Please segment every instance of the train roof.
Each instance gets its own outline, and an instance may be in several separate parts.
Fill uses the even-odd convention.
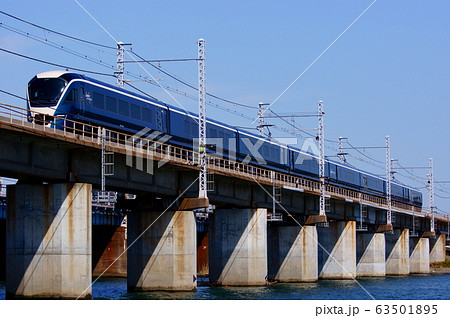
[[[104,82],[95,79],[87,76],[76,73],[64,71],[50,71],[48,72],[44,72],[35,76],[38,78],[56,78],[60,77],[68,81],[80,79],[100,85],[134,96],[168,108],[168,109],[184,114],[186,114],[194,118],[199,117],[196,113],[182,109],[182,108],[167,104],[154,98],[150,98],[149,96],[145,96]],[[207,117],[207,121],[224,127],[230,130],[237,131],[236,127],[208,118]]]
[[[65,80],[69,82],[72,80],[80,79],[100,85],[134,96],[141,99],[144,99],[153,103],[155,103],[165,107],[170,107],[167,104],[154,98],[147,96],[141,95],[131,91],[110,84],[81,74],[65,71],[60,71],[50,71],[41,73],[36,75],[36,78],[58,78],[60,77]]]
[[[71,73],[66,71],[49,71],[47,72],[40,73],[36,75],[36,78],[57,78],[61,77],[66,74],[71,77],[75,77],[79,78],[83,76],[75,73]]]

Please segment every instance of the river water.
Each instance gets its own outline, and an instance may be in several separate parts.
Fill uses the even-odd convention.
[[[374,298],[378,300],[410,300],[415,299],[450,300],[450,274],[435,275],[412,275],[405,277],[393,277],[358,279],[358,281],[349,280],[343,281],[333,281],[321,280],[316,283],[293,283],[275,284],[262,287],[207,287],[207,279],[199,278],[199,286],[196,292],[139,292],[131,293],[127,292],[126,279],[100,279],[93,286],[93,299],[132,300],[142,299],[153,300],[176,300],[180,299],[189,300],[270,300],[365,300]],[[5,283],[0,281],[0,299],[5,299]]]

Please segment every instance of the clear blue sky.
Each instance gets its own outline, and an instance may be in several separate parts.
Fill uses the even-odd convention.
[[[383,146],[385,135],[391,135],[392,155],[404,166],[427,166],[429,157],[434,157],[436,180],[450,180],[449,116],[450,94],[450,2],[446,0],[423,1],[415,0],[378,0],[272,107],[278,113],[315,112],[317,100],[323,99],[326,109],[326,138],[335,141],[340,136],[348,137],[353,146]],[[116,40],[132,44],[135,52],[149,59],[195,58],[197,54],[196,42],[200,37],[206,40],[207,92],[241,103],[255,106],[261,101],[270,103],[371,4],[373,0],[249,1],[94,1],[78,0]],[[2,2],[1,10],[45,27],[94,42],[115,46],[113,39],[101,28],[73,1],[15,1]],[[0,27],[0,47],[22,54],[64,65],[112,74],[111,69],[33,40]],[[24,96],[27,83],[35,74],[56,68],[0,52],[0,89]],[[111,50],[102,51],[70,41],[0,15],[1,24],[43,38],[110,65],[115,65],[115,52]],[[226,107],[245,115],[237,116],[213,107],[208,107],[208,116],[232,124],[249,127],[257,112],[217,102],[222,107]],[[170,72],[195,85],[197,80],[196,62],[172,62],[163,66]],[[371,150],[366,153],[381,162],[366,163],[350,158],[350,164],[384,175],[384,150]],[[163,84],[195,96],[195,92],[147,66],[146,70]],[[177,103],[159,87],[141,83],[132,83],[171,105]],[[172,94],[188,110],[197,111],[196,101]],[[398,179],[413,186],[424,187],[425,182],[417,183],[403,171]],[[305,128],[316,128],[316,119],[297,119],[297,124]],[[438,208],[450,211],[450,199],[435,198]],[[26,105],[21,101],[0,93],[0,101],[17,105]],[[147,75],[137,65],[127,65],[127,70],[135,74]],[[326,155],[335,156],[337,144],[327,143]],[[446,193],[436,190],[437,195],[450,198],[450,184]],[[425,177],[427,170],[415,170],[415,174]],[[115,79],[93,76],[113,83]],[[283,126],[281,121],[271,120],[277,126]],[[285,135],[275,130],[274,136]],[[352,151],[353,158],[362,156]]]

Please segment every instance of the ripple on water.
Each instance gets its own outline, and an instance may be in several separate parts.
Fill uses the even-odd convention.
[[[448,292],[448,286],[450,286],[450,274],[444,275],[413,275],[406,277],[367,278],[356,281],[352,280],[319,281],[315,283],[295,283],[273,284],[262,287],[210,287],[206,285],[207,279],[199,278],[199,286],[196,292],[127,292],[127,279],[101,279],[93,285],[93,299],[113,299],[117,300],[124,299],[135,300],[139,299],[156,300],[250,300],[265,300],[269,299],[286,300],[318,300],[322,299],[333,300],[341,300],[355,299],[364,300],[373,298],[383,300],[400,299],[404,300],[417,299],[450,299]],[[0,281],[0,299],[5,299],[5,283]]]

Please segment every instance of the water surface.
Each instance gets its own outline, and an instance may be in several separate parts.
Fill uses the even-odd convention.
[[[262,287],[211,287],[206,285],[208,279],[200,278],[198,290],[194,292],[127,292],[126,279],[100,279],[93,286],[93,298],[118,300],[122,299],[133,300],[139,299],[156,300],[239,300],[341,300],[362,300],[374,298],[378,300],[393,300],[432,299],[441,300],[450,299],[450,274],[442,275],[412,275],[405,277],[368,278],[355,280],[321,280],[316,283],[294,283],[274,284]],[[5,283],[0,281],[0,299],[5,299]]]

